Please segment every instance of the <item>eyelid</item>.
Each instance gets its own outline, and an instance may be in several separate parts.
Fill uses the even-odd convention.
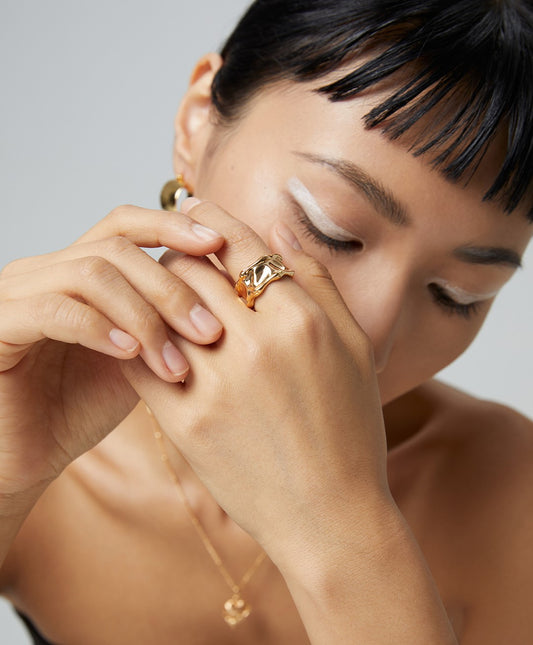
[[[457,303],[466,305],[491,299],[496,296],[499,290],[483,294],[475,293],[466,291],[455,285],[453,285],[444,279],[436,278],[431,281],[445,290]]]
[[[310,228],[314,229],[313,235],[323,242],[333,247],[336,242],[341,248],[346,246],[351,249],[353,244],[361,245],[354,234],[340,227],[328,217],[314,196],[298,177],[294,176],[287,181],[287,189],[289,193],[301,209],[308,222],[303,222]],[[434,278],[431,282],[442,288],[456,304],[466,306],[489,300],[496,296],[499,290],[483,294],[469,292],[441,278]]]
[[[290,194],[293,198],[303,210],[314,227],[326,236],[335,240],[343,242],[350,242],[355,239],[355,235],[337,225],[331,220],[320,206],[315,198],[309,190],[298,178],[294,176],[289,179],[287,183],[287,188]]]
[[[362,243],[356,239],[344,241],[329,237],[316,228],[298,203],[295,200],[294,205],[298,222],[302,225],[304,235],[308,236],[316,243],[327,246],[331,252],[347,252],[360,251],[362,247]]]

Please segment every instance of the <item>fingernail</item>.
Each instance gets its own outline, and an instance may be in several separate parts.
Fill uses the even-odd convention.
[[[181,377],[185,376],[189,368],[188,363],[176,347],[168,340],[163,347],[162,353],[163,359],[168,369],[174,376]]]
[[[122,350],[129,352],[133,352],[139,347],[139,342],[133,337],[127,333],[119,329],[115,328],[109,332],[109,337],[112,343],[117,347]]]
[[[200,224],[195,223],[191,225],[191,229],[194,235],[203,241],[211,241],[217,239],[221,239],[222,235],[211,229]]]
[[[222,324],[207,310],[199,304],[195,304],[190,312],[190,318],[193,324],[199,332],[207,336],[212,336],[219,333],[222,329]]]
[[[299,242],[293,232],[282,222],[277,222],[276,227],[277,233],[294,249],[298,251],[303,250]]]
[[[197,198],[194,197],[190,197],[183,201],[183,202],[181,206],[181,212],[185,214],[186,214],[195,206],[201,203],[201,202],[202,201]]]

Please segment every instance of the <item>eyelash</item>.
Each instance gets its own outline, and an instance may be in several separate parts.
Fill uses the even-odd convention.
[[[434,300],[441,307],[449,314],[462,316],[466,319],[470,318],[478,312],[480,303],[479,302],[475,302],[467,304],[462,304],[455,301],[449,296],[443,288],[435,284],[431,284],[429,287]]]
[[[320,244],[327,246],[331,252],[350,252],[362,250],[363,244],[358,240],[337,240],[326,235],[314,226],[314,225],[302,211],[299,207],[297,210],[297,217],[299,224],[303,227],[305,236]]]

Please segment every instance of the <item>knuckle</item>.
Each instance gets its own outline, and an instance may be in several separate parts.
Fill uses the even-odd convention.
[[[160,262],[167,270],[175,276],[179,276],[180,281],[186,280],[187,276],[194,274],[197,270],[199,265],[203,262],[201,258],[187,255],[177,252],[168,252],[161,258]]]
[[[131,220],[132,216],[141,209],[132,205],[121,205],[114,208],[84,235],[80,237],[76,243],[83,242],[89,240],[103,240],[114,235],[123,235],[127,232],[129,228],[128,224]]]
[[[174,272],[173,266],[178,266],[179,260],[186,255],[182,252],[173,250],[168,250],[159,258],[158,262],[164,267],[168,270]]]
[[[234,219],[216,203],[205,200],[193,206],[193,208],[188,211],[186,215],[189,219],[196,221],[208,221],[214,214],[226,216]]]
[[[243,222],[236,219],[232,225],[231,230],[227,233],[226,238],[228,245],[238,245],[241,249],[245,249],[254,244],[259,239],[255,231]]]
[[[292,341],[302,342],[304,339],[312,344],[314,344],[322,338],[327,330],[329,320],[323,310],[312,301],[306,301],[294,305],[291,312],[290,323],[290,337]]]
[[[105,218],[108,222],[113,224],[120,223],[129,216],[131,215],[135,207],[130,204],[122,204],[124,205],[119,205],[112,209]]]
[[[169,272],[166,276],[159,280],[157,286],[159,299],[163,301],[171,310],[175,311],[181,302],[187,295],[189,290],[187,288],[180,279]]]
[[[277,315],[277,325],[271,329],[271,333],[261,335],[245,334],[239,339],[239,355],[245,357],[243,364],[251,366],[252,371],[261,367],[272,367],[271,363],[281,360],[285,361],[287,357],[293,356],[295,351],[313,352],[330,334],[332,325],[327,316],[312,300],[299,302],[294,302],[281,312],[281,316]]]
[[[135,319],[134,321],[135,327],[138,333],[144,336],[148,333],[152,333],[156,330],[162,327],[162,322],[160,317],[156,310],[150,305],[147,303],[135,312]]]
[[[0,271],[0,278],[6,278],[15,275],[19,272],[19,267],[23,266],[24,260],[20,259],[15,259],[3,267]]]
[[[89,307],[83,305],[73,298],[62,294],[54,294],[36,300],[33,315],[36,320],[44,319],[54,320],[73,328],[80,330],[90,328],[93,322],[93,318]]]
[[[111,273],[116,273],[114,267],[104,258],[100,256],[87,256],[79,260],[78,265],[79,275],[86,280],[101,280],[105,277],[109,278]]]
[[[125,236],[121,235],[115,235],[111,237],[106,239],[104,243],[104,248],[107,252],[113,256],[119,256],[125,253],[131,252],[133,245]]]
[[[258,338],[246,334],[240,338],[239,345],[239,353],[245,360],[245,364],[251,366],[257,366],[266,357],[268,353],[265,340],[262,341]]]
[[[185,256],[176,260],[175,272],[173,271],[179,277],[181,281],[186,281],[189,277],[193,275],[197,272],[200,261],[196,258],[192,256]]]
[[[92,309],[73,300],[69,302],[65,301],[59,311],[59,313],[63,318],[78,334],[94,330],[96,314]]]

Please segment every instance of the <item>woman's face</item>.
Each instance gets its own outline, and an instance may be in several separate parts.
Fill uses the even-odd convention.
[[[422,158],[414,158],[407,149],[408,141],[390,142],[378,130],[366,131],[361,120],[377,99],[373,96],[335,103],[312,91],[308,84],[287,84],[270,88],[254,100],[237,124],[223,132],[212,124],[202,154],[198,154],[192,177],[196,197],[216,202],[266,239],[274,221],[282,219],[296,235],[305,251],[326,265],[351,312],[372,342],[383,402],[388,402],[428,379],[462,353],[476,336],[495,295],[514,272],[513,258],[522,255],[532,231],[522,211],[506,216],[498,205],[480,201],[493,178],[498,151],[495,147],[467,186],[449,183]]]

